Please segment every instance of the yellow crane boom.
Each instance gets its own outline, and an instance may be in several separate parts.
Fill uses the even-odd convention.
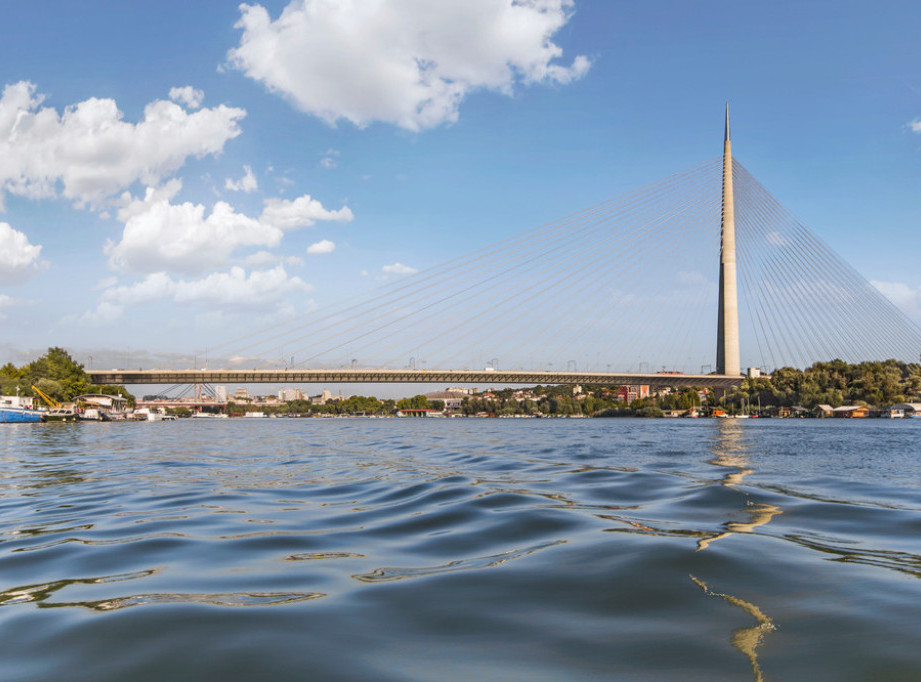
[[[53,408],[61,408],[61,403],[60,403],[49,396],[39,389],[34,385],[30,386],[44,402]]]

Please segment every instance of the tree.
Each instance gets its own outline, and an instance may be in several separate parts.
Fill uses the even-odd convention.
[[[406,398],[400,399],[397,403],[397,409],[428,409],[428,399],[423,395],[417,395],[410,398]]]

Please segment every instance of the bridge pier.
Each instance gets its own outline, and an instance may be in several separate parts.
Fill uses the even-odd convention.
[[[729,113],[729,106],[727,102],[726,107],[723,164],[723,182],[719,290],[717,349],[717,374],[735,376],[741,374],[739,343],[738,305],[733,187]]]

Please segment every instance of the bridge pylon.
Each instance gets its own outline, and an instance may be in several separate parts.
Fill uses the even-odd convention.
[[[735,222],[729,112],[728,102],[726,106],[723,162],[721,240],[720,257],[717,348],[716,370],[719,375],[737,376],[741,374],[739,340],[738,303],[735,234]]]

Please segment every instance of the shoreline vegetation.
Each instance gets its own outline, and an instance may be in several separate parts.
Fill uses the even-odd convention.
[[[363,396],[332,399],[318,405],[307,399],[287,401],[243,403],[229,399],[223,409],[226,415],[243,417],[256,408],[262,416],[311,417],[336,416],[393,416],[404,411],[427,412],[457,416],[520,417],[643,417],[741,415],[774,416],[812,416],[819,406],[835,408],[848,405],[879,411],[896,404],[921,401],[921,365],[893,360],[853,363],[836,360],[815,363],[804,370],[784,366],[768,376],[746,378],[738,388],[726,393],[704,389],[688,388],[665,389],[629,401],[622,387],[610,385],[559,385],[495,389],[469,394],[447,409],[444,400],[429,400],[424,394],[397,400]],[[125,397],[131,409],[137,404],[134,396],[121,386],[92,385],[82,365],[77,363],[64,348],[52,347],[40,358],[19,368],[9,363],[0,368],[0,395],[37,396],[32,387],[62,403],[84,394],[92,393]],[[191,409],[178,406],[167,411],[177,416],[191,416]]]
[[[128,407],[134,407],[136,398],[122,386],[93,385],[82,364],[77,363],[64,348],[50,347],[46,353],[36,360],[18,368],[9,362],[0,368],[0,395],[18,395],[40,399],[40,394],[33,387],[53,399],[63,403],[70,401],[76,396],[93,393],[103,395],[121,396],[128,400]]]

